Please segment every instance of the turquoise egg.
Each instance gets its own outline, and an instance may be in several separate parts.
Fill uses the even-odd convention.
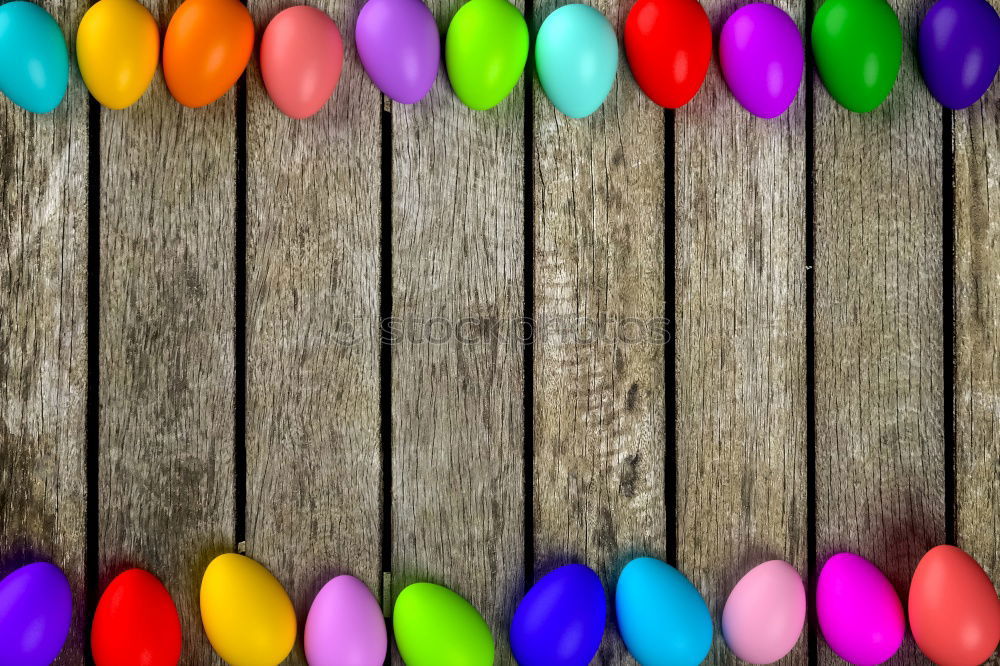
[[[561,7],[550,14],[541,25],[536,38],[535,56],[537,73],[543,89],[556,108],[569,117],[582,118],[591,114],[599,108],[610,92],[616,75],[618,63],[618,44],[614,30],[606,18],[594,8],[579,3]]]
[[[68,84],[69,62],[67,46],[63,33],[54,18],[42,8],[34,3],[18,0],[0,6],[0,89],[11,101],[29,111],[46,114],[56,108],[64,97]]]
[[[616,590],[616,612],[620,633],[631,654],[644,666],[695,666],[705,659],[711,646],[713,631],[711,616],[703,597],[688,579],[673,567],[657,559],[642,557],[631,561],[624,568],[619,577]]]

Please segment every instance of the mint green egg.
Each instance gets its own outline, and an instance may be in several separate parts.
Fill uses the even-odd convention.
[[[535,60],[539,79],[546,94],[556,108],[571,118],[584,118],[598,109],[611,91],[618,68],[618,43],[614,30],[606,18],[597,9],[581,4],[571,4],[556,9],[543,22],[536,37]]]
[[[37,113],[48,113],[57,107],[64,97],[68,84],[69,62],[67,45],[63,33],[54,18],[43,8],[31,2],[18,0],[0,6],[0,89],[11,101],[29,111]]]

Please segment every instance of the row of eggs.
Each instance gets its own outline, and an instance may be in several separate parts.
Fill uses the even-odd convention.
[[[901,65],[902,35],[897,15],[884,0],[826,0],[818,10],[812,28],[813,49],[820,74],[830,94],[848,109],[862,113],[877,108],[893,89]],[[255,29],[248,9],[238,0],[185,0],[170,20],[163,42],[163,73],[172,95],[184,106],[199,107],[215,101],[235,84],[251,59]],[[651,99],[667,109],[683,106],[698,92],[707,73],[713,48],[710,20],[698,0],[637,0],[626,18],[624,39],[627,57],[638,84]],[[721,71],[735,98],[751,113],[767,119],[782,114],[798,94],[804,69],[804,43],[794,20],[777,6],[756,2],[736,10],[722,26],[718,47]],[[598,10],[580,3],[557,8],[542,23],[536,35],[535,60],[540,83],[553,104],[568,117],[584,118],[601,106],[612,88],[618,65],[618,40],[610,23]],[[918,30],[920,63],[928,87],[942,105],[956,110],[971,105],[987,91],[1000,67],[1000,18],[986,0],[936,0]],[[507,97],[522,75],[529,53],[529,31],[522,13],[507,0],[468,0],[452,18],[445,41],[446,68],[454,91],[469,108],[489,109]],[[279,108],[290,117],[303,118],[316,113],[334,93],[344,63],[340,29],[326,13],[311,7],[297,6],[282,11],[266,26],[261,43],[261,73],[268,93]],[[136,0],[100,0],[86,12],[77,31],[77,56],[82,77],[95,98],[109,108],[125,108],[141,98],[154,76],[161,50],[156,19]],[[422,0],[368,0],[359,13],[355,34],[359,57],[370,78],[387,96],[406,105],[421,100],[432,87],[440,66],[440,36],[433,16]],[[41,7],[23,0],[0,5],[0,89],[22,107],[41,114],[57,107],[66,92],[69,67],[66,43],[56,21]]]
[[[1000,600],[987,574],[970,555],[955,547],[943,545],[930,550],[918,564],[909,589],[908,607],[910,628],[920,649],[937,665],[974,666],[989,659],[1000,641]],[[223,554],[212,560],[203,575],[200,594],[201,615],[207,638],[221,658],[233,666],[273,666],[283,661],[294,647],[298,625],[292,603],[279,581],[262,565],[240,554]],[[681,572],[660,560],[642,556],[626,564],[618,578],[614,602],[617,624],[626,647],[642,666],[699,665],[709,654],[713,633],[711,614],[701,594]],[[595,657],[605,633],[607,603],[603,584],[593,569],[572,563],[540,577],[517,606],[510,625],[510,648],[520,666],[585,666]],[[906,619],[897,592],[877,567],[858,555],[843,553],[831,557],[819,572],[815,603],[820,630],[834,652],[853,665],[880,664],[894,655],[903,641]],[[156,577],[141,569],[129,569],[112,580],[98,602],[91,631],[91,650],[96,666],[176,666],[181,656],[181,624],[171,595]],[[405,587],[396,598],[392,620],[394,636],[401,656],[408,666],[488,666],[494,663],[494,638],[486,622],[470,603],[450,589],[422,581]],[[782,560],[770,560],[750,570],[731,591],[722,613],[722,633],[732,652],[754,665],[772,663],[787,655],[799,640],[806,619],[806,593],[799,571]],[[0,664],[39,666],[54,662],[70,630],[72,598],[70,585],[59,568],[43,561],[21,567],[0,581]],[[304,652],[311,666],[377,666],[384,663],[388,646],[386,626],[378,602],[363,582],[347,574],[331,579],[314,598],[305,623]]]

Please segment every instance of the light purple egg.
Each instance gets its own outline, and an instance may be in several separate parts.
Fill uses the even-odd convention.
[[[793,19],[781,9],[770,4],[756,3],[745,6],[733,13],[723,26],[720,36],[719,55],[723,75],[736,100],[751,113],[761,118],[772,118],[780,115],[789,107],[798,92],[804,70],[804,50],[801,35]]]
[[[355,34],[358,53],[366,72],[379,89],[397,102],[411,104],[421,100],[430,90],[438,73],[440,60],[440,35],[432,13],[421,0],[369,0],[361,10],[356,25]]]
[[[385,622],[378,602],[363,582],[349,575],[342,575],[334,578],[324,585],[315,598],[308,613],[304,634],[305,653],[310,666],[382,666],[387,652],[387,636]]]

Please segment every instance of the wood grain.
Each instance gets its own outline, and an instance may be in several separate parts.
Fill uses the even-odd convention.
[[[804,85],[789,110],[774,120],[753,117],[730,95],[715,58],[700,93],[676,114],[676,221],[674,230],[676,266],[677,534],[679,567],[704,594],[714,618],[719,618],[729,591],[748,570],[768,559],[785,559],[805,574],[807,560],[806,399],[805,228],[805,98]],[[738,6],[725,0],[704,3],[716,32]],[[738,663],[725,645],[717,624],[709,663]],[[790,1],[776,3],[804,26],[804,4]],[[802,639],[784,663],[806,663],[806,639]]]
[[[1000,573],[1000,396],[1000,86],[995,82],[987,96],[969,109],[954,112],[955,190],[955,349],[956,353],[955,392],[957,524],[957,544],[978,559],[995,581]]]
[[[515,601],[523,588],[523,368],[519,321],[523,306],[523,83],[495,109],[485,112],[470,111],[455,97],[442,70],[430,95],[415,106],[392,105],[392,268],[395,341],[392,350],[392,564],[394,593],[418,579],[441,583],[463,595],[483,613],[497,640],[497,663],[511,663],[505,630]],[[443,33],[461,0],[436,0],[429,3]]]
[[[912,45],[926,4],[915,0],[898,0],[893,3],[904,33],[903,65],[893,93],[877,110],[861,116],[843,109],[829,96],[818,77],[815,81],[815,273],[816,523],[818,567],[837,551],[852,551],[879,565],[905,600],[910,575],[926,550],[945,541],[944,498],[942,251],[942,113],[922,83]],[[909,638],[894,663],[916,663],[920,656]],[[821,663],[840,662],[820,640]]]
[[[173,101],[159,73],[149,92],[127,111],[101,111],[100,439],[100,549],[102,586],[125,567],[140,566],[158,575],[173,595],[181,616],[186,663],[218,663],[202,629],[197,595],[203,570],[214,555],[234,549],[234,477],[233,473],[235,118],[234,91],[203,109],[187,109]],[[149,5],[164,30],[179,1],[163,0]]]
[[[284,584],[294,600],[301,626],[316,591],[335,574],[348,573],[363,579],[378,596],[381,582],[381,454],[379,438],[379,349],[380,133],[381,95],[366,77],[353,48],[356,2],[333,0],[312,5],[327,12],[338,24],[346,46],[344,72],[332,100],[314,117],[296,121],[283,115],[268,97],[256,66],[250,76],[247,115],[248,238],[247,249],[247,554],[266,564]],[[288,2],[266,0],[250,4],[260,31]],[[289,663],[305,663],[300,640]]]
[[[85,615],[86,489],[87,329],[87,251],[89,235],[87,209],[88,108],[85,89],[74,68],[65,99],[55,111],[44,115],[31,114],[0,95],[0,462],[0,578],[17,567],[39,559],[54,562],[66,572],[74,591],[74,623],[59,663],[82,663],[84,650]],[[44,5],[69,36],[88,6],[86,2],[60,0]]]
[[[533,506],[536,579],[559,565],[578,561],[594,568],[611,591],[624,564],[634,555],[665,556],[667,520],[664,489],[665,418],[664,383],[664,113],[643,95],[629,73],[622,51],[616,83],[603,107],[585,120],[570,119],[555,109],[534,77],[534,134],[535,316]],[[609,631],[594,664],[633,663],[616,631]],[[630,3],[602,2],[592,5],[606,15],[620,35]],[[547,16],[564,2],[549,0],[535,4],[533,35]]]

